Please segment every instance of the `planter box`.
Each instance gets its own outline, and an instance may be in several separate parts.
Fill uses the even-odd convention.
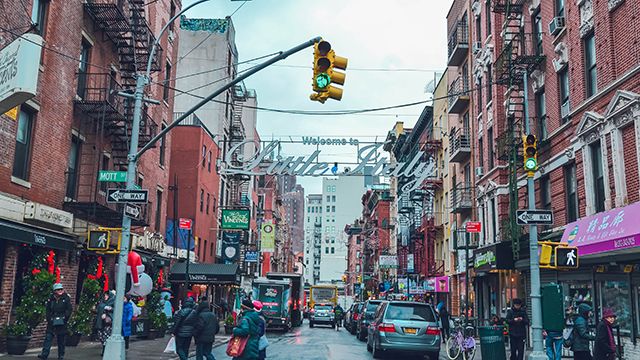
[[[66,346],[74,347],[78,345],[81,339],[82,334],[70,334],[66,336],[66,340],[65,342]]]
[[[29,342],[31,338],[30,336],[7,336],[6,341],[7,353],[10,355],[23,355],[26,351],[28,347]]]

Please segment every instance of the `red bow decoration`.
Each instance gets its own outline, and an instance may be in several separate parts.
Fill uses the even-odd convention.
[[[54,259],[55,253],[52,251],[54,250],[50,250],[48,255],[47,258],[48,267],[48,271],[50,274],[54,274],[55,265],[54,263]]]
[[[56,283],[60,283],[61,278],[60,273],[60,268],[56,266],[55,269]]]
[[[109,291],[109,281],[108,276],[105,272],[104,277],[104,282],[103,291],[105,292]]]
[[[34,268],[32,271],[32,275],[34,275],[34,276],[40,273],[41,271],[41,270]]]
[[[160,288],[163,284],[163,269],[160,269],[159,272],[157,282],[158,286],[160,286]]]
[[[97,279],[98,278],[102,277],[103,269],[103,261],[102,257],[99,257],[98,260],[96,275]]]

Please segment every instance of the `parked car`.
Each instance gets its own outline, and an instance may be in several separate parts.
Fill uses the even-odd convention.
[[[356,328],[356,337],[361,341],[365,341],[367,337],[367,329],[371,320],[372,320],[378,306],[383,303],[383,300],[367,300],[364,304],[363,308],[361,311],[361,315],[359,316]]]
[[[309,325],[312,329],[316,325],[322,324],[325,325],[329,325],[333,328],[336,328],[336,323],[333,305],[331,304],[316,304],[310,312],[309,317]]]
[[[433,305],[423,303],[403,301],[389,301],[382,304],[376,311],[368,329],[367,340],[367,350],[373,353],[373,358],[380,358],[383,352],[389,350],[415,353],[422,356],[428,355],[430,360],[438,360],[442,338],[440,331],[440,326]]]
[[[345,314],[344,321],[344,326],[351,334],[355,334],[357,319],[358,321],[359,310],[362,308],[363,304],[362,302],[354,302],[350,308],[349,308]]]

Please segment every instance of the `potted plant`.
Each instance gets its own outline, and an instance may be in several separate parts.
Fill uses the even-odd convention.
[[[87,277],[83,282],[80,302],[70,319],[68,325],[68,335],[66,339],[66,346],[77,346],[82,336],[86,336],[91,335],[94,318],[93,309],[99,300],[100,294],[100,285],[98,281]]]
[[[165,313],[154,313],[149,315],[150,323],[150,336],[154,336],[154,338],[161,338],[165,336],[167,325],[167,319]]]
[[[25,353],[27,349],[30,339],[31,338],[29,334],[30,333],[28,325],[23,323],[17,322],[6,326],[5,331],[7,342],[7,353],[11,355],[21,355]]]
[[[234,319],[232,315],[230,315],[225,319],[224,326],[225,330],[225,334],[228,335],[232,334],[232,333],[234,326]]]

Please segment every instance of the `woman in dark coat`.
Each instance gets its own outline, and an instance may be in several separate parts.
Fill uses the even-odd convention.
[[[615,360],[617,351],[613,334],[612,326],[616,319],[617,315],[610,309],[603,309],[603,317],[597,327],[594,348],[594,358],[600,360]]]
[[[219,322],[217,316],[211,311],[209,302],[205,301],[201,301],[196,310],[198,317],[194,329],[193,334],[196,344],[196,360],[202,360],[204,356],[208,360],[215,360],[214,356],[211,354],[212,350],[212,346],[215,340],[215,336],[219,330]]]

